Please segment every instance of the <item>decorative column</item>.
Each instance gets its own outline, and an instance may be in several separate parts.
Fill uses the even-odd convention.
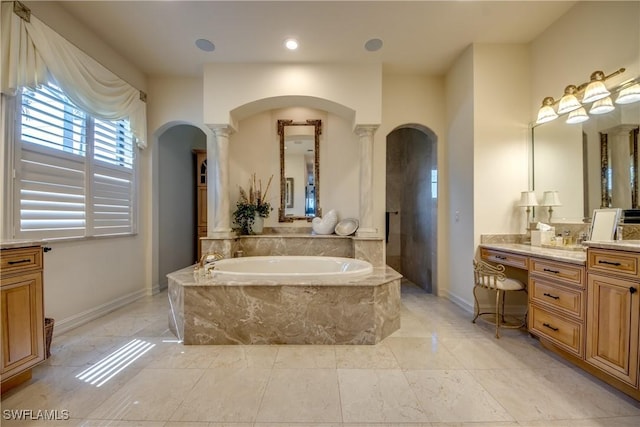
[[[223,127],[211,127],[214,135],[213,140],[207,140],[207,157],[208,169],[210,173],[208,181],[207,194],[207,221],[209,225],[207,231],[207,237],[228,237],[231,233],[230,204],[229,171],[229,137],[232,131],[231,127],[225,126]]]
[[[360,225],[356,235],[361,236],[372,236],[377,234],[377,230],[374,226],[373,215],[373,137],[378,125],[356,125],[355,132],[360,140],[360,170],[359,219]]]

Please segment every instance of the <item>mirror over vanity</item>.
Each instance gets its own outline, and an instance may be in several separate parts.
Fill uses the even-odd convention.
[[[280,195],[279,222],[291,222],[295,220],[305,220],[309,221],[316,216],[321,216],[319,180],[320,165],[319,156],[319,145],[322,128],[321,120],[308,120],[301,122],[296,122],[292,120],[277,120],[277,131],[279,136],[280,152]]]
[[[589,220],[596,208],[620,208],[625,211],[626,222],[640,222],[640,216],[636,221],[632,220],[635,210],[640,214],[640,202],[638,195],[638,132],[640,125],[640,102],[621,104],[613,103],[614,110],[601,114],[589,113],[586,122],[567,124],[568,115],[561,116],[551,122],[532,125],[531,158],[531,182],[539,200],[545,191],[558,191],[562,206],[554,206],[554,220],[564,222],[580,222]],[[615,100],[621,89],[629,87],[628,83],[611,90],[610,98]],[[537,217],[542,221],[547,220],[547,216],[543,213]],[[589,111],[592,105],[585,105],[585,110]]]

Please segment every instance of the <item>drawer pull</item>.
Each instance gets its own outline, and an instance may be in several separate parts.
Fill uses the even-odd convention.
[[[556,270],[548,269],[549,268],[544,268],[543,271],[552,273],[556,274],[560,274],[560,271]]]
[[[11,265],[19,264],[23,263],[27,263],[31,262],[31,259],[21,259],[23,260],[9,261],[8,260],[8,264]]]
[[[559,331],[559,328],[554,327],[547,323],[543,323],[543,326],[548,328],[556,332]]]
[[[631,286],[629,289],[630,293],[633,294],[637,292],[637,289],[635,287]]]
[[[506,260],[507,258],[506,256],[496,255],[495,254],[495,258],[502,260]]]
[[[544,293],[543,295],[550,298],[557,300],[561,299],[560,298],[559,296],[555,296],[549,293]]]
[[[621,266],[622,264],[618,262],[613,262],[602,260],[598,260],[599,265],[600,264],[603,264],[615,266]]]

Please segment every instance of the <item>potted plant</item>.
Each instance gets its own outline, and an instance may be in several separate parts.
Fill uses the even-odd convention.
[[[272,209],[271,204],[265,200],[272,181],[273,176],[271,176],[263,193],[262,184],[260,179],[256,184],[256,177],[253,173],[250,183],[249,191],[248,195],[242,187],[240,187],[240,198],[236,205],[236,209],[233,213],[234,221],[237,226],[236,231],[243,235],[258,234],[262,232],[264,218],[268,217]]]

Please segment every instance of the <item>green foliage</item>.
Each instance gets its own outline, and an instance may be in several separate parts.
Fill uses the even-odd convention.
[[[270,203],[266,202],[258,204],[252,204],[242,200],[239,200],[236,205],[236,209],[233,213],[234,222],[238,226],[235,230],[239,232],[242,235],[247,235],[254,234],[253,229],[256,213],[263,218],[267,218],[272,210]]]
[[[256,214],[263,218],[267,218],[272,210],[270,203],[265,201],[273,176],[270,177],[264,192],[262,192],[262,180],[256,180],[255,174],[253,174],[250,181],[249,194],[241,187],[239,188],[240,198],[236,205],[236,209],[233,213],[234,221],[237,226],[234,230],[238,231],[242,235],[254,234],[253,229]]]

